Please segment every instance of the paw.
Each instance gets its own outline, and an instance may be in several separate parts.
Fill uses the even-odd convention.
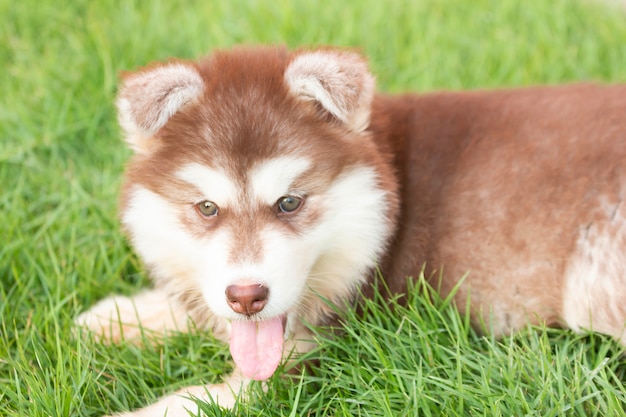
[[[81,314],[75,319],[75,323],[82,329],[86,329],[92,332],[104,342],[109,343],[117,343],[124,339],[131,339],[138,338],[141,334],[136,311],[131,298],[122,296],[115,296],[102,300],[86,311]]]
[[[165,293],[159,290],[150,290],[138,294],[132,297],[120,296],[115,296],[104,299],[85,312],[79,315],[75,320],[80,329],[86,329],[92,332],[100,338],[103,343],[116,343],[122,340],[140,341],[145,331],[155,332],[162,334],[172,331],[188,331],[187,313],[183,308],[171,302]]]
[[[215,384],[204,386],[197,386],[187,387],[173,394],[163,397],[157,402],[149,406],[136,411],[117,414],[107,417],[188,417],[191,415],[199,415],[199,409],[197,401],[215,403],[224,408],[233,408],[242,390],[248,382],[241,381],[242,383],[238,388],[232,386],[228,383]]]

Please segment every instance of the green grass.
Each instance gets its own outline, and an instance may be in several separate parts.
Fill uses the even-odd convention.
[[[282,43],[292,46],[327,44],[358,47],[370,57],[380,88],[387,91],[475,88],[587,80],[626,81],[626,22],[623,12],[588,1],[436,0],[412,1],[353,0],[344,2],[300,1],[78,1],[64,2],[0,0],[0,416],[97,416],[147,404],[163,394],[187,385],[216,381],[230,369],[227,348],[205,335],[179,335],[144,350],[128,345],[109,347],[71,336],[73,316],[111,292],[131,293],[148,283],[142,267],[120,233],[116,217],[116,198],[124,163],[129,153],[121,142],[112,104],[119,71],[170,57],[198,57],[214,48],[241,43]],[[366,321],[350,316],[343,337],[329,338],[321,333],[322,347],[309,355],[320,360],[321,367],[300,377],[273,377],[267,395],[256,385],[258,400],[239,406],[234,415],[334,415],[338,416],[469,415],[499,416],[624,415],[626,368],[622,347],[604,337],[538,328],[498,341],[476,335],[468,328],[467,320],[440,300],[430,303],[421,284],[407,307],[369,305]],[[206,406],[215,415],[230,413]]]

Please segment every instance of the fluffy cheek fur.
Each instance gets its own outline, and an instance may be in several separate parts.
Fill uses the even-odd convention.
[[[198,291],[197,277],[202,273],[202,261],[209,253],[216,257],[227,255],[227,249],[223,244],[223,237],[216,235],[212,241],[213,245],[201,244],[186,232],[179,218],[180,214],[178,208],[160,195],[138,185],[130,191],[128,203],[122,215],[122,223],[130,235],[134,248],[151,270],[151,276],[157,284],[162,286],[170,293],[193,292]]]

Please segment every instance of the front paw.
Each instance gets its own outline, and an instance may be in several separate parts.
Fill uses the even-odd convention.
[[[189,331],[188,313],[185,309],[172,300],[170,300],[162,290],[155,289],[142,292],[132,297],[120,296],[113,296],[100,301],[91,308],[77,317],[74,322],[81,328],[89,330],[98,336],[106,343],[116,343],[123,340],[141,341],[144,331],[149,331],[156,334],[164,335],[172,331]]]
[[[75,323],[81,330],[86,329],[93,333],[104,343],[117,343],[124,339],[135,339],[141,337],[141,329],[137,315],[136,308],[131,298],[123,296],[114,296],[102,300],[75,318]]]
[[[194,386],[184,388],[173,394],[163,397],[157,402],[147,407],[135,411],[112,415],[107,417],[188,417],[191,415],[200,415],[200,411],[198,406],[197,401],[215,403],[221,407],[231,409],[234,407],[243,390],[248,384],[248,380],[238,380],[236,381],[231,378],[228,382],[203,386]],[[239,381],[239,386],[234,384]]]

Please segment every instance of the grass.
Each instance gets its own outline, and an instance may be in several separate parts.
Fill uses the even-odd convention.
[[[143,351],[131,345],[109,347],[71,336],[73,316],[111,292],[131,293],[148,283],[144,270],[120,233],[116,217],[116,198],[124,163],[129,153],[121,143],[112,104],[119,71],[170,57],[197,57],[212,49],[240,43],[282,43],[292,46],[330,44],[359,47],[370,57],[380,88],[387,91],[477,88],[584,80],[626,81],[626,21],[622,11],[589,1],[438,0],[410,1],[353,0],[344,2],[298,1],[87,1],[57,2],[0,0],[0,277],[0,416],[96,416],[141,406],[182,386],[217,381],[229,368],[227,348],[205,335],[177,335]],[[366,321],[349,315],[343,337],[329,338],[321,332],[322,347],[310,355],[322,363],[315,371],[295,378],[273,377],[267,395],[256,385],[258,400],[238,407],[234,415],[333,415],[337,416],[470,415],[508,416],[515,415],[624,415],[626,368],[622,347],[600,335],[576,335],[564,330],[532,329],[499,341],[472,333],[465,318],[441,300],[428,301],[428,289],[419,284],[407,307],[369,303]],[[209,405],[204,406],[211,415],[231,415]]]

